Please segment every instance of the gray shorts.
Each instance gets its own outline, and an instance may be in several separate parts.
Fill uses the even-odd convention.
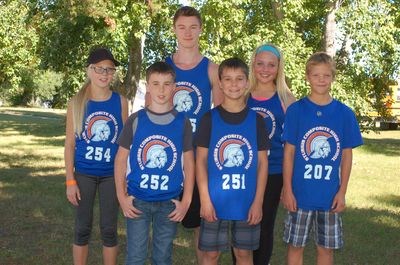
[[[288,212],[285,222],[285,227],[283,240],[295,247],[305,247],[309,237],[310,232],[313,231],[315,243],[322,247],[330,249],[340,249],[343,245],[343,241],[342,220],[339,213],[333,213],[329,211],[317,211],[299,209],[297,212]]]
[[[203,251],[224,251],[229,249],[232,245],[234,248],[248,250],[254,250],[258,249],[259,245],[260,229],[260,225],[250,225],[245,221],[241,221],[219,220],[215,222],[208,222],[203,219],[201,221],[199,243],[199,249]],[[229,238],[229,226],[231,231],[231,243],[230,245]]]

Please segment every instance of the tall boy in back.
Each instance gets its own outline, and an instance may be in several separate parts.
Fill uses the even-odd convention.
[[[127,220],[127,255],[126,264],[140,265],[146,263],[150,228],[152,225],[152,264],[172,265],[172,244],[177,228],[177,222],[182,221],[190,205],[194,183],[194,157],[192,143],[192,130],[190,122],[185,116],[174,109],[171,102],[172,93],[175,87],[175,73],[172,67],[162,61],[149,66],[146,73],[147,90],[150,94],[150,103],[148,107],[130,115],[118,141],[119,147],[115,162],[115,172],[117,196],[124,214]],[[183,188],[182,200],[178,200]]]
[[[262,207],[267,178],[268,165],[267,152],[269,141],[263,118],[258,114],[246,106],[246,93],[249,87],[248,78],[249,71],[247,65],[238,58],[224,60],[219,67],[219,84],[225,98],[223,103],[205,114],[201,120],[199,129],[196,136],[196,178],[199,189],[201,205],[200,213],[202,217],[200,229],[199,249],[205,252],[201,264],[208,265],[217,264],[220,251],[229,249],[231,244],[228,242],[229,226],[231,230],[231,237],[237,264],[252,264],[252,251],[258,248],[260,228],[259,223],[262,217]]]
[[[315,233],[314,237],[317,245],[317,265],[333,264],[333,249],[340,249],[343,245],[341,212],[345,209],[345,196],[352,166],[352,149],[362,144],[362,139],[357,121],[353,112],[349,107],[331,97],[330,92],[331,86],[335,76],[335,64],[332,58],[325,53],[319,52],[312,55],[308,60],[306,66],[306,78],[310,85],[311,91],[308,97],[303,98],[291,105],[287,110],[283,135],[285,143],[284,152],[283,177],[284,181],[283,192],[283,203],[288,212],[285,222],[284,240],[288,245],[287,264],[292,265],[303,264],[303,252],[311,229]]]

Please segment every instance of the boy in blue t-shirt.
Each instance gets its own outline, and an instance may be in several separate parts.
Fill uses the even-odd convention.
[[[133,114],[129,117],[118,141],[119,147],[115,162],[115,172],[117,197],[127,222],[127,253],[126,264],[140,265],[146,262],[150,228],[152,228],[152,264],[172,265],[172,245],[177,229],[177,223],[182,221],[189,207],[191,201],[194,183],[194,157],[192,141],[192,129],[189,119],[174,109],[171,101],[172,93],[175,87],[175,73],[172,67],[164,62],[159,62],[150,66],[146,71],[147,90],[151,96],[149,106]],[[178,199],[183,190],[182,200]]]
[[[205,114],[201,120],[195,139],[196,149],[196,178],[200,196],[201,208],[200,213],[202,217],[200,229],[199,249],[204,251],[202,264],[217,264],[220,251],[229,249],[229,227],[231,231],[231,239],[237,264],[252,264],[252,251],[259,247],[260,223],[262,216],[262,207],[267,178],[268,167],[267,152],[269,141],[263,118],[257,113],[246,106],[246,93],[248,89],[248,67],[244,62],[236,58],[224,60],[219,67],[219,83],[224,96],[223,103]]]
[[[310,85],[311,89],[309,96],[301,99],[290,106],[286,113],[284,130],[282,136],[285,143],[284,152],[283,177],[284,182],[283,191],[283,203],[288,212],[285,223],[284,240],[288,245],[287,264],[303,264],[303,253],[309,234],[310,230],[314,230],[317,247],[317,258],[318,264],[333,264],[333,249],[339,249],[343,246],[341,213],[345,207],[345,197],[350,175],[352,163],[352,149],[363,144],[359,127],[354,114],[350,108],[330,96],[330,88],[335,76],[335,64],[332,58],[324,52],[319,52],[312,55],[308,60],[306,66],[306,78]]]

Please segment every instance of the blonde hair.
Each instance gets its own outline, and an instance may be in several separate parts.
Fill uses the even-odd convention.
[[[294,97],[287,84],[285,79],[284,66],[284,58],[282,53],[278,47],[270,43],[264,43],[266,44],[259,45],[254,51],[251,58],[250,65],[250,75],[249,79],[250,83],[250,93],[256,89],[258,82],[254,74],[254,68],[255,58],[259,51],[262,46],[270,46],[276,49],[279,53],[278,59],[279,61],[277,77],[274,81],[279,98],[283,104],[286,109],[291,102],[290,97],[294,98]]]
[[[89,96],[90,90],[89,92],[90,81],[88,77],[85,82],[79,91],[72,97],[71,102],[72,106],[73,125],[74,131],[77,137],[80,138],[83,130],[83,121]]]
[[[335,78],[336,74],[336,66],[335,62],[332,57],[325,52],[317,52],[313,54],[312,54],[307,61],[306,66],[306,74],[307,76],[310,72],[312,67],[316,65],[324,64],[328,65],[331,69],[331,71],[333,79]]]

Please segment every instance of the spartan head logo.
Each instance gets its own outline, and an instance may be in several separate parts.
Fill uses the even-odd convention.
[[[173,99],[173,104],[175,108],[178,112],[186,112],[190,111],[194,104],[190,93],[193,92],[187,89],[180,89],[174,94]]]
[[[329,142],[328,141],[328,137],[324,136],[316,136],[311,142],[311,150],[310,157],[315,159],[322,158],[327,158],[331,151]]]
[[[323,158],[327,158],[330,154],[331,153],[331,149],[330,144],[328,140],[332,137],[332,135],[326,132],[321,131],[317,131],[317,132],[312,133],[309,137],[306,142],[306,152],[308,157],[315,159]]]
[[[98,119],[93,122],[90,127],[89,130],[90,135],[89,136],[90,140],[95,142],[106,141],[107,141],[110,136],[111,132],[111,130],[108,124],[107,124],[110,119],[106,118],[108,119]]]
[[[234,143],[233,144],[229,144],[223,151],[223,165],[226,167],[238,167],[242,165],[244,160],[244,154],[241,148],[241,145]]]
[[[150,168],[163,168],[166,164],[167,160],[167,154],[165,150],[165,146],[158,144],[154,145],[152,145],[147,151],[145,165],[145,167]]]

